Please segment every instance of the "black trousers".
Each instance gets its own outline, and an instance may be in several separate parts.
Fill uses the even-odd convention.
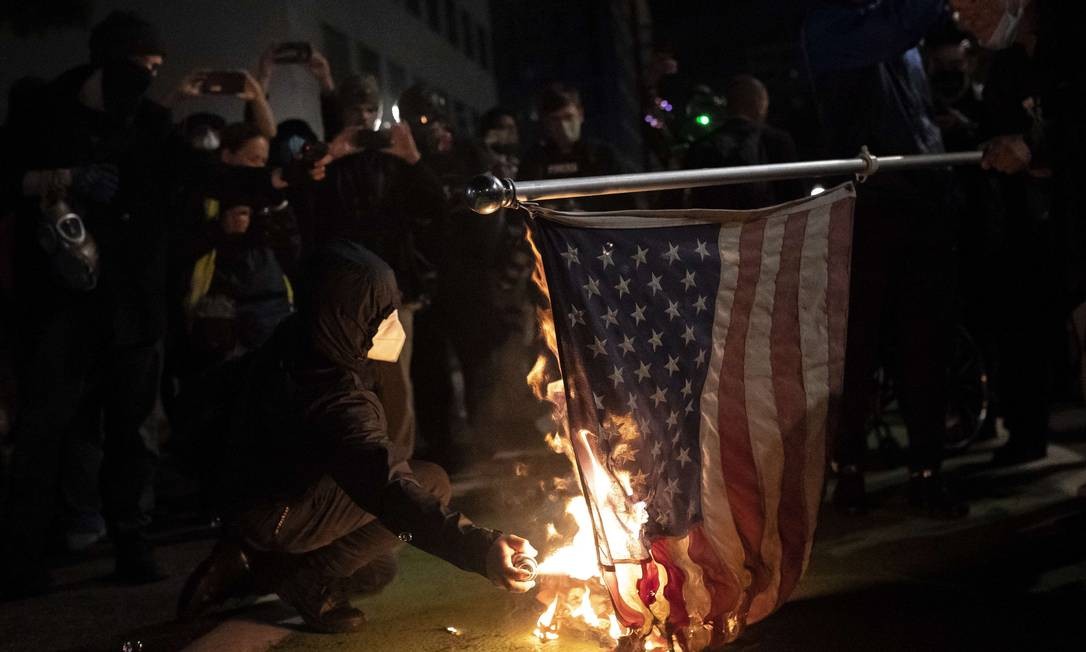
[[[377,517],[360,508],[329,476],[325,476],[304,495],[292,501],[247,510],[238,516],[237,527],[245,544],[261,551],[303,555],[305,563],[325,577],[338,578],[348,577],[380,555],[390,552],[402,544],[400,539],[377,521]],[[451,487],[447,474],[438,465],[413,459],[409,464],[421,486],[447,506],[451,498]]]
[[[909,437],[909,467],[914,470],[938,468],[942,458],[947,402],[946,374],[953,295],[952,229],[944,212],[927,200],[866,192],[860,188],[855,214],[846,359],[841,421],[834,452],[837,464],[862,466],[866,448],[866,428],[875,395],[874,373],[881,361],[892,372],[901,409]]]
[[[157,435],[147,430],[146,423],[154,407],[161,368],[161,349],[159,343],[120,345],[112,338],[110,325],[76,310],[57,312],[36,324],[36,330],[20,340],[25,348],[20,373],[21,406],[15,429],[10,491],[2,520],[10,543],[31,556],[39,555],[47,532],[58,513],[62,461],[68,440],[95,440],[100,428],[103,442],[103,458],[99,477],[106,520],[114,536],[135,535],[149,523],[153,506],[153,479],[158,460]]]

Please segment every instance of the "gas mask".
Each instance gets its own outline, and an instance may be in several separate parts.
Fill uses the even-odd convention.
[[[997,26],[992,35],[981,45],[990,50],[1002,50],[1010,46],[1015,40],[1024,11],[1025,4],[1024,0],[1001,0],[1004,11]]]
[[[367,354],[367,359],[386,362],[397,362],[406,340],[406,334],[398,318],[398,310],[394,310],[391,314],[382,321],[377,332],[374,336],[372,345]]]
[[[58,201],[43,208],[42,217],[38,226],[38,241],[48,256],[53,273],[64,286],[76,291],[90,291],[96,287],[99,271],[97,246],[93,237],[86,229],[80,216],[72,211],[64,201]]]

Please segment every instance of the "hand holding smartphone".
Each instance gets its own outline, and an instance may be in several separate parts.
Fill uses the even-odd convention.
[[[278,64],[292,64],[305,63],[309,62],[312,57],[313,51],[311,44],[307,42],[285,42],[276,46],[273,55],[274,62]]]
[[[206,95],[240,95],[246,90],[246,78],[244,73],[239,71],[221,71],[211,71],[206,74],[200,86],[200,93]]]

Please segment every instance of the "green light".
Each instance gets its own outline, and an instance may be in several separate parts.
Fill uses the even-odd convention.
[[[696,121],[699,125],[704,126],[708,126],[711,122],[711,117],[707,114],[701,114],[696,117]]]

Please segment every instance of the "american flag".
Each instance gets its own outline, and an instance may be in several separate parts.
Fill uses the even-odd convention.
[[[842,384],[854,190],[847,184],[815,197],[756,211],[687,210],[654,212],[566,213],[537,209],[532,231],[543,260],[555,326],[571,436],[584,490],[593,514],[599,558],[620,620],[631,628],[662,617],[674,632],[711,631],[714,642],[730,639],[745,624],[766,617],[790,595],[806,567],[816,523],[826,460],[826,436]],[[615,522],[628,526],[633,513],[641,513],[637,527],[615,527]],[[633,574],[634,588],[620,586]]]

